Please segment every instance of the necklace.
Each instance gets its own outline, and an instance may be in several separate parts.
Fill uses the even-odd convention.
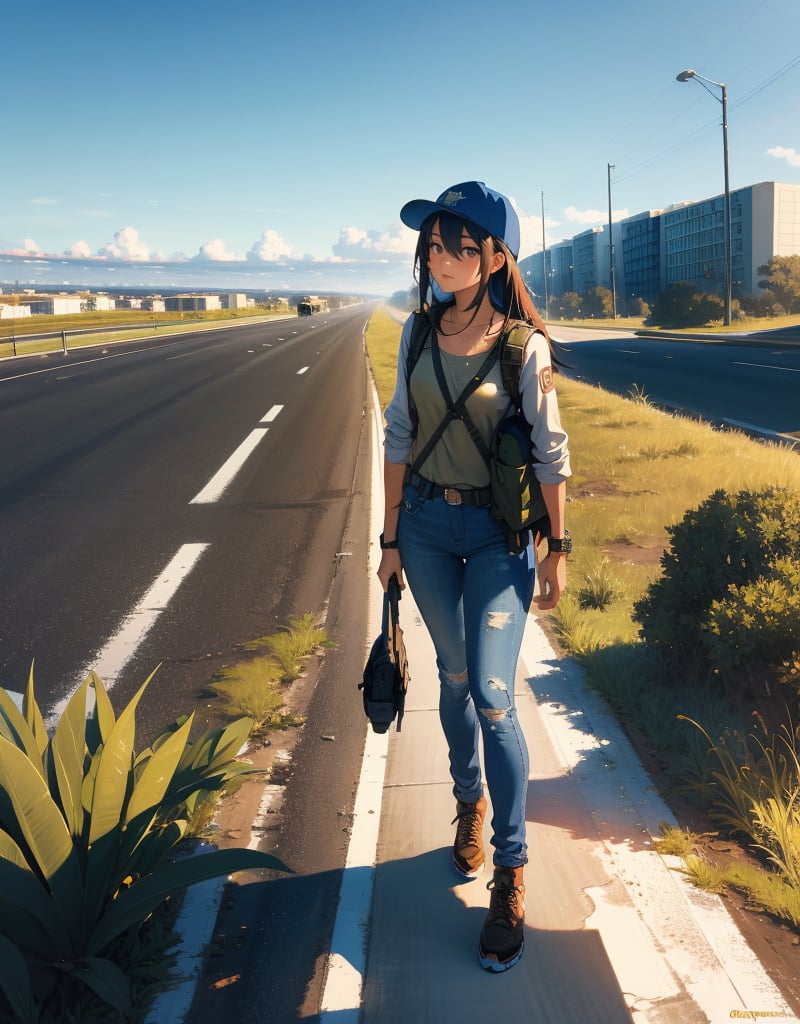
[[[450,332],[441,331],[441,320],[439,326],[440,328],[439,333],[446,337],[453,337],[463,333],[466,330],[474,325],[474,316],[462,327],[457,330]],[[494,322],[495,311],[493,309],[489,321],[486,325],[479,324],[474,326],[483,327],[483,334],[487,336],[490,332]]]

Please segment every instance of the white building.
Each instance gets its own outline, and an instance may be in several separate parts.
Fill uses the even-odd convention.
[[[0,320],[13,320],[31,316],[31,309],[29,305],[0,304]]]
[[[30,304],[31,312],[35,315],[65,315],[78,314],[84,311],[85,299],[77,296],[64,296],[60,295],[51,297],[32,300]]]

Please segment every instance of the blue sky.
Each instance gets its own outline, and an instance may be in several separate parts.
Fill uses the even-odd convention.
[[[239,261],[251,270],[269,270],[299,288],[340,288],[343,280],[388,292],[411,283],[410,262],[415,236],[400,225],[398,210],[408,198],[433,197],[453,183],[477,177],[513,198],[523,224],[522,257],[541,248],[542,191],[548,245],[608,220],[607,164],[614,164],[612,195],[615,218],[722,192],[721,105],[696,82],[677,83],[674,76],[687,67],[728,86],[731,187],[772,180],[800,183],[800,4],[795,0],[622,0],[543,3],[532,0],[412,0],[392,5],[378,0],[198,1],[142,0],[136,5],[47,0],[32,7],[19,4],[4,12],[3,75],[6,99],[0,167],[0,250],[139,262],[186,260],[233,273]]]

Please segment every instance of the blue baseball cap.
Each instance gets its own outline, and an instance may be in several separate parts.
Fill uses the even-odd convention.
[[[519,253],[520,241],[520,230],[518,217],[509,200],[503,195],[487,187],[484,182],[470,181],[455,185],[443,192],[435,202],[423,199],[413,200],[405,204],[400,211],[401,221],[410,228],[418,230],[430,215],[439,212],[449,212],[474,223],[494,237],[501,239],[516,259]]]

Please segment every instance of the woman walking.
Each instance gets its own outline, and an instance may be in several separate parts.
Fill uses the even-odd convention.
[[[567,437],[561,426],[554,387],[549,337],[518,270],[519,221],[507,197],[473,180],[449,188],[435,201],[415,200],[402,207],[401,220],[420,232],[415,259],[422,315],[429,317],[429,333],[408,374],[415,314],[406,322],[401,338],[396,388],[387,410],[384,477],[385,513],[379,578],[385,590],[392,575],[408,583],[435,647],[440,685],[439,714],[448,749],[456,808],[453,863],[462,876],[477,877],[484,867],[483,823],[487,810],[480,756],[492,809],[493,872],[489,910],[479,938],[479,961],[487,970],[502,972],[518,962],[523,952],[524,917],[525,813],[529,757],[514,705],[514,683],[519,650],[534,588],[534,541],[529,532],[514,536],[492,515],[489,469],[469,427],[476,429],[487,449],[498,422],[515,409],[496,356],[511,321],[524,321],[532,327],[523,355],[519,388],[549,519],[548,551],[538,567],[541,609],[554,608],[565,585],[570,540],[564,524],[565,482],[570,473]],[[447,418],[448,410],[474,379],[465,402],[469,426],[460,417]]]

